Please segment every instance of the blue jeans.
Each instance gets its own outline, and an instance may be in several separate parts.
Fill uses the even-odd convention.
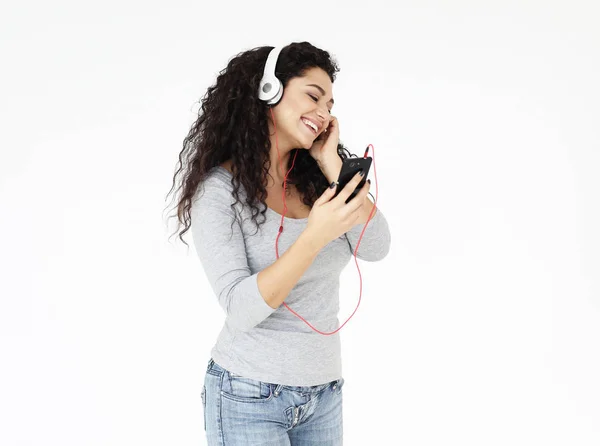
[[[344,383],[343,378],[325,384],[306,387],[288,386],[254,380],[233,374],[220,366],[211,358],[208,363],[202,394],[204,418],[204,427],[209,446],[240,446],[245,445],[282,446],[286,445],[299,446],[311,445],[336,446],[343,445],[342,387]]]

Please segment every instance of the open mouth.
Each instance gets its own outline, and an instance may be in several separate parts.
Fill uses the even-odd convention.
[[[305,123],[303,119],[301,119],[302,124],[315,136],[317,135],[317,131],[312,127],[309,125]]]

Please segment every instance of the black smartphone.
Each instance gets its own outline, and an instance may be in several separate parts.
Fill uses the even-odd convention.
[[[346,204],[356,196],[356,195],[364,185],[367,179],[372,161],[371,157],[364,158],[350,157],[343,160],[343,164],[339,174],[338,183],[334,197],[336,197],[339,193],[356,174],[362,169],[364,172],[363,178],[355,189],[345,202]]]

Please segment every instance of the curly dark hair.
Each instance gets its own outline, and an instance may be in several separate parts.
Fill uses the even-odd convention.
[[[236,200],[232,207],[241,201],[238,194],[240,182],[245,188],[247,205],[252,209],[252,219],[258,227],[257,216],[266,214],[266,181],[270,166],[269,105],[258,98],[259,83],[262,77],[267,57],[273,47],[263,46],[240,53],[229,61],[226,68],[219,73],[214,86],[209,87],[201,102],[201,111],[183,142],[183,148],[179,155],[179,166],[173,177],[173,185],[167,196],[173,191],[179,174],[180,182],[176,192],[181,191],[177,203],[178,230],[185,225],[178,237],[186,244],[182,237],[190,228],[192,202],[198,187],[212,168],[232,158],[232,195]],[[295,42],[283,48],[279,55],[275,72],[285,88],[291,78],[303,76],[309,68],[318,67],[324,70],[333,82],[339,69],[329,53],[314,46],[308,42]],[[303,203],[311,207],[328,186],[328,182],[316,162],[305,149],[292,149],[286,172],[295,158],[293,170],[289,173],[288,184],[294,185],[303,198]],[[342,160],[354,156],[338,141],[338,154]],[[257,207],[258,201],[265,207],[261,212]]]

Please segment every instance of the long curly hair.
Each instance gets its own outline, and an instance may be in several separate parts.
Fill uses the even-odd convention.
[[[178,230],[184,226],[178,237],[187,245],[183,237],[191,225],[191,207],[199,185],[207,176],[210,170],[228,160],[232,159],[232,195],[235,199],[233,206],[239,202],[239,188],[242,183],[246,193],[246,204],[252,209],[252,219],[258,227],[257,217],[259,213],[264,217],[266,212],[266,193],[267,176],[270,168],[269,105],[258,98],[259,83],[262,77],[267,57],[273,47],[263,46],[240,53],[231,59],[224,70],[220,71],[215,85],[209,87],[201,100],[201,111],[183,142],[183,148],[179,155],[179,165],[173,177],[173,185],[167,196],[172,192],[177,182],[177,208]],[[318,67],[327,72],[333,84],[339,68],[328,52],[320,49],[307,42],[295,42],[283,48],[278,57],[275,72],[285,89],[291,78],[303,76],[308,69]],[[286,172],[295,158],[293,170],[289,173],[288,184],[293,185],[302,197],[303,203],[311,207],[328,186],[327,180],[307,149],[291,150]],[[338,154],[342,160],[354,155],[338,142]],[[258,207],[259,201],[263,207],[262,212]]]

